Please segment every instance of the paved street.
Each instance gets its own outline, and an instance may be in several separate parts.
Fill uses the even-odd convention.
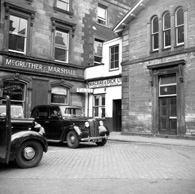
[[[60,194],[63,193],[110,193],[114,194],[123,193],[129,194],[130,193],[140,194],[151,193],[173,193],[182,194],[186,193],[191,194],[195,194],[195,154],[194,147],[166,145],[152,145],[141,143],[122,142],[109,140],[107,145],[103,147],[98,147],[93,144],[83,144],[79,149],[69,149],[66,145],[50,144],[48,153],[44,154],[42,161],[38,167],[30,169],[18,169],[13,166],[0,165],[0,194],[39,193],[43,194],[54,193]]]

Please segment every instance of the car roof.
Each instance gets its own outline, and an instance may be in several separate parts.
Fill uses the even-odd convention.
[[[37,105],[33,108],[44,107],[56,107],[63,106],[69,108],[81,108],[82,110],[82,107],[74,105],[70,105],[58,104],[50,104],[48,105]]]

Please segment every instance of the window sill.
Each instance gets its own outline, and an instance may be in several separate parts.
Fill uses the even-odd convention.
[[[70,16],[71,17],[73,17],[74,13],[70,11],[64,10],[57,7],[54,7],[55,12],[58,12],[56,11],[64,13]]]
[[[183,44],[173,46],[175,47],[173,48],[179,48],[184,47],[184,42]]]

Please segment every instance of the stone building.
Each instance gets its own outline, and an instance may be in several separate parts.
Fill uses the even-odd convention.
[[[132,134],[148,134],[152,135],[184,137],[191,137],[195,135],[195,53],[195,0],[190,0],[139,0],[132,8],[114,28],[113,31],[121,36],[123,48],[122,59],[122,132]]]
[[[102,63],[102,42],[115,38],[116,34],[111,30],[130,9],[133,1],[125,0],[43,0],[0,0],[0,7],[1,10],[0,15],[0,95],[9,95],[11,99],[11,103],[21,105],[24,109],[25,117],[29,117],[31,109],[38,104],[42,104],[59,103],[77,105],[85,107],[85,93],[77,92],[77,88],[85,88],[86,84],[84,78],[84,70],[87,66],[94,65],[98,65]]]

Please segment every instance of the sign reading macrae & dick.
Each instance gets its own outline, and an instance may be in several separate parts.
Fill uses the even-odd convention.
[[[121,85],[122,83],[122,78],[118,77],[119,78],[113,78],[101,80],[96,81],[92,81],[88,82],[89,88],[93,88],[102,87],[108,86]]]
[[[12,58],[6,57],[5,56],[5,60],[4,65],[8,67],[12,67],[20,69],[29,70],[31,70],[42,73],[49,73],[61,75],[78,76],[79,76],[77,70],[70,67],[63,67],[55,65],[48,65],[41,63],[36,63],[32,61],[26,60],[20,60]]]

